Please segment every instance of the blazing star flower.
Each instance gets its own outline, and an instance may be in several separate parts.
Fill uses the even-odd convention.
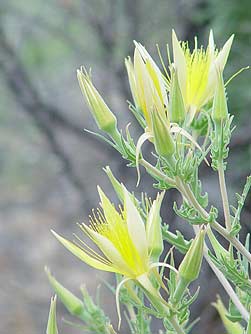
[[[219,52],[215,47],[213,34],[210,30],[208,46],[205,50],[202,46],[198,49],[197,40],[195,37],[195,46],[192,52],[189,48],[188,42],[179,42],[173,29],[172,35],[173,55],[173,65],[177,73],[180,87],[183,97],[184,102],[186,107],[186,111],[190,113],[190,120],[192,120],[195,114],[213,97],[216,83],[217,83],[217,71],[222,72],[226,64],[231,47],[234,35],[231,36]]]
[[[167,264],[157,262],[153,264],[151,255],[155,250],[156,246],[153,240],[163,243],[162,238],[159,237],[161,220],[159,216],[160,205],[164,195],[158,195],[149,212],[146,227],[137,208],[133,202],[131,195],[123,185],[124,197],[124,207],[119,213],[102,190],[98,186],[98,191],[100,196],[102,211],[98,210],[96,214],[94,212],[90,222],[90,227],[85,224],[80,225],[82,230],[98,247],[103,254],[101,255],[95,251],[83,241],[78,238],[79,244],[73,243],[65,239],[54,232],[53,233],[62,244],[77,257],[94,268],[123,275],[124,279],[119,284],[116,291],[116,301],[120,320],[119,303],[119,291],[122,285],[129,280],[133,280],[139,283],[151,296],[163,300],[158,292],[153,286],[149,278],[149,274],[152,269],[159,266],[171,267]],[[156,239],[153,235],[156,229]],[[150,237],[148,233],[152,234]]]

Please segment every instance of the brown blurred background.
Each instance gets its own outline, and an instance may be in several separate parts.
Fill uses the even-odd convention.
[[[0,333],[32,334],[45,332],[50,297],[52,293],[43,270],[46,263],[61,282],[74,292],[78,293],[78,286],[84,282],[91,293],[95,294],[96,287],[106,275],[91,269],[76,259],[60,246],[50,233],[52,228],[70,238],[73,231],[78,231],[75,222],[85,220],[91,208],[97,205],[96,185],[100,184],[113,199],[116,199],[101,167],[109,164],[116,175],[133,190],[136,182],[136,170],[129,169],[119,155],[95,137],[84,132],[84,128],[96,130],[95,125],[85,105],[76,80],[76,70],[81,64],[92,68],[94,81],[119,120],[119,127],[124,128],[132,119],[126,102],[130,97],[123,58],[132,53],[134,39],[143,43],[158,62],[156,43],[164,50],[165,44],[170,42],[171,29],[175,28],[180,38],[191,40],[196,33],[201,42],[206,42],[210,27],[214,29],[216,44],[220,47],[233,32],[236,36],[225,74],[226,79],[242,66],[250,65],[251,59],[251,4],[249,0],[238,1],[234,0],[161,0],[157,1],[147,0],[0,0],[0,187]],[[235,116],[236,129],[233,136],[230,162],[227,173],[229,192],[241,191],[245,176],[250,172],[251,116],[251,73],[247,70],[231,83],[228,88],[230,110]],[[201,294],[193,311],[193,317],[201,315],[202,320],[192,333],[222,333],[215,310],[210,305],[217,291],[225,295],[205,264],[201,277]],[[190,229],[174,217],[169,200],[178,196],[172,190],[166,197],[166,209],[163,214],[174,231],[177,227],[191,237]],[[216,176],[203,167],[201,174],[205,188],[209,191],[212,202],[217,202],[219,193]],[[101,299],[108,314],[112,315],[114,300],[103,286]],[[251,210],[249,197],[242,216],[244,232],[250,230]],[[144,175],[137,192],[146,191],[155,194],[151,187],[152,181]],[[60,321],[60,333],[84,333]],[[59,302],[58,309],[58,318],[70,319]],[[132,125],[132,131],[136,140],[140,133],[138,126]]]

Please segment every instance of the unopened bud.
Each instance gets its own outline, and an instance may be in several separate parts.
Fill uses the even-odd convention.
[[[106,104],[101,96],[97,90],[92,83],[89,75],[85,70],[81,69],[82,70],[77,70],[77,75],[80,87],[83,94],[86,100],[90,110],[96,122],[98,127],[103,131],[109,133],[107,134],[113,135],[117,130],[117,120],[115,116]]]
[[[174,68],[172,74],[171,80],[170,95],[169,106],[170,116],[171,122],[181,124],[184,122],[186,116],[186,112],[184,103],[179,83],[177,72]]]
[[[158,194],[156,199],[154,200],[148,215],[148,217],[146,225],[146,230],[148,246],[149,253],[153,262],[157,262],[160,256],[163,251],[163,242],[161,224],[162,219],[161,221],[160,211],[161,205],[165,192],[160,193],[162,194]]]
[[[188,250],[179,267],[179,280],[175,291],[172,299],[175,304],[179,302],[183,295],[187,287],[190,283],[198,278],[201,266],[203,255],[203,251],[205,235],[206,231],[202,228],[200,231],[192,242]]]
[[[82,301],[59,283],[51,274],[48,268],[45,268],[45,271],[48,277],[50,283],[57,295],[60,299],[66,308],[72,315],[79,316],[83,313],[84,309],[84,305]]]
[[[56,296],[55,296],[51,298],[51,301],[49,314],[48,321],[47,325],[46,334],[58,334],[57,324],[56,319]]]
[[[228,334],[243,334],[244,332],[244,330],[242,326],[237,322],[232,322],[227,316],[227,311],[222,301],[218,295],[217,302],[212,304],[217,310],[224,325],[225,329],[226,329]]]
[[[227,103],[225,88],[223,78],[222,72],[217,69],[216,68],[217,74],[217,80],[214,97],[212,111],[212,119],[216,122],[221,122],[221,121],[226,119],[228,114],[228,110]]]
[[[188,251],[182,261],[179,267],[179,273],[180,277],[181,277],[189,282],[191,282],[197,279],[199,275],[203,256],[203,251],[205,235],[206,231],[205,229],[201,229],[195,238],[192,242],[190,247]]]
[[[175,150],[175,146],[172,137],[168,128],[167,120],[166,122],[165,122],[159,113],[155,110],[151,113],[152,127],[154,139],[154,143],[156,151],[160,157],[169,158],[174,154]]]

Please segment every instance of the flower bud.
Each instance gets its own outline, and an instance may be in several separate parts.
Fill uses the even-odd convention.
[[[192,242],[190,247],[188,251],[182,261],[179,267],[179,276],[188,281],[189,282],[191,282],[197,279],[199,275],[201,265],[203,256],[203,251],[205,235],[206,231],[205,229],[201,229],[195,238]]]
[[[83,313],[84,309],[84,305],[82,301],[74,295],[68,290],[59,283],[51,274],[48,268],[45,268],[46,273],[48,277],[49,281],[57,295],[60,299],[66,308],[72,315],[79,316]]]
[[[153,262],[157,262],[160,256],[163,251],[163,242],[161,224],[161,220],[160,211],[161,205],[165,192],[160,193],[162,194],[158,194],[156,199],[154,200],[148,215],[146,226],[146,230],[148,246],[148,250],[150,255]]]
[[[47,325],[46,334],[58,334],[58,332],[56,320],[56,296],[55,296],[51,298],[51,301],[49,314],[48,321]]]
[[[154,141],[155,149],[159,156],[169,159],[174,153],[175,151],[175,146],[171,135],[169,131],[167,121],[165,122],[158,112],[156,110],[151,113],[152,126],[154,139]]]
[[[117,130],[117,120],[113,113],[108,107],[99,93],[92,83],[90,77],[87,72],[82,69],[77,71],[77,75],[80,87],[83,94],[86,99],[87,103],[92,114],[95,120],[97,125],[102,131],[106,132],[112,136]]]
[[[203,255],[203,251],[205,235],[206,231],[202,228],[200,231],[192,242],[188,250],[179,267],[179,280],[176,289],[172,298],[172,302],[175,304],[179,302],[183,295],[187,287],[190,283],[198,278],[202,261]]]
[[[225,329],[226,329],[228,334],[242,334],[244,333],[244,329],[243,328],[239,323],[235,322],[233,322],[226,316],[227,312],[227,311],[220,297],[218,295],[217,302],[212,304],[217,310],[224,325]]]
[[[228,110],[227,103],[225,88],[223,78],[222,72],[221,72],[217,69],[216,68],[217,74],[217,79],[214,97],[212,111],[212,119],[216,122],[220,122],[226,119],[228,114]]]
[[[170,114],[170,120],[175,123],[182,124],[184,121],[186,116],[186,112],[184,103],[179,83],[178,78],[177,71],[173,68],[172,74],[170,92],[169,108]]]

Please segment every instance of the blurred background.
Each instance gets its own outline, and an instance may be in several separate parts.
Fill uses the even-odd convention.
[[[94,81],[119,120],[119,127],[123,129],[133,118],[128,110],[127,99],[131,100],[124,65],[124,58],[133,53],[133,39],[142,42],[157,61],[156,42],[164,51],[166,43],[170,43],[171,29],[175,28],[180,39],[192,40],[196,33],[201,43],[206,42],[210,28],[214,29],[216,43],[219,48],[231,34],[235,32],[235,39],[225,74],[226,79],[242,67],[251,63],[251,0],[225,0],[72,0],[26,0],[22,1],[0,0],[0,189],[0,332],[21,334],[44,333],[48,314],[49,300],[52,294],[44,272],[44,265],[48,265],[61,283],[76,293],[80,284],[84,282],[91,294],[95,295],[96,286],[110,277],[89,268],[69,254],[50,234],[51,227],[71,239],[71,233],[77,231],[76,223],[87,219],[89,211],[98,204],[96,185],[100,184],[114,201],[115,196],[102,170],[102,166],[110,165],[115,175],[128,185],[130,190],[134,189],[136,181],[136,171],[126,168],[126,162],[114,151],[94,136],[84,132],[84,128],[97,130],[84,102],[76,78],[76,69],[83,64],[88,68],[92,67]],[[229,103],[237,125],[231,145],[231,154],[227,174],[230,194],[240,191],[246,176],[250,171],[251,126],[251,72],[246,71],[228,85]],[[193,311],[193,318],[201,314],[201,323],[194,328],[194,333],[218,333],[223,332],[216,313],[210,304],[219,290],[223,298],[224,294],[205,263],[200,280],[201,294]],[[167,193],[164,216],[173,231],[178,227],[190,237],[192,232],[184,223],[176,220],[171,208],[170,199],[177,197],[176,191]],[[209,191],[212,202],[217,202],[219,194],[217,177],[206,168],[202,168],[201,175],[205,189]],[[101,287],[101,300],[107,313],[118,323],[114,311],[114,301],[106,287]],[[242,217],[244,232],[250,230],[251,216],[251,200],[249,196]],[[143,172],[143,179],[137,192],[151,190],[152,181]],[[61,334],[83,332],[60,321],[59,328]],[[58,307],[58,318],[70,319],[59,302]],[[136,140],[140,134],[139,128],[133,124],[132,131]]]

